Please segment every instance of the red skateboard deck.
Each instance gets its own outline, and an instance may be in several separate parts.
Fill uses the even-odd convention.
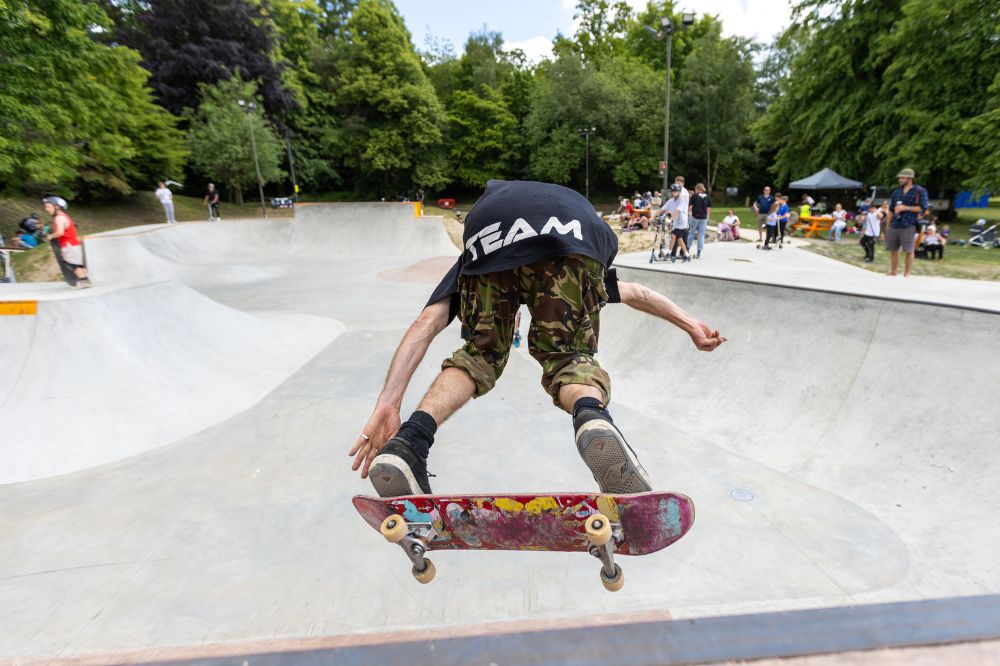
[[[578,551],[600,557],[605,565],[601,579],[605,581],[622,572],[613,561],[613,554],[640,556],[659,551],[680,539],[692,526],[695,514],[693,501],[683,494],[654,491],[640,494],[616,495],[586,493],[475,495],[420,495],[391,498],[355,496],[352,502],[366,522],[389,539],[385,523],[397,530],[396,540],[414,563],[413,575],[421,582],[428,582],[434,575],[432,570],[424,581],[420,576],[424,568],[422,556],[425,551],[462,549],[483,550]],[[594,516],[606,517],[611,526],[611,536],[606,545],[587,528]],[[402,517],[406,527],[393,525],[392,516]]]

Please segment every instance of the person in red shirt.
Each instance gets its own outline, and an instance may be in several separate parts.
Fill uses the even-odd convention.
[[[92,286],[86,266],[82,242],[79,238],[75,224],[66,212],[68,205],[65,200],[57,196],[48,196],[42,200],[45,211],[52,216],[51,232],[46,236],[46,240],[51,242],[58,263],[63,272],[64,279],[73,288],[87,288]]]

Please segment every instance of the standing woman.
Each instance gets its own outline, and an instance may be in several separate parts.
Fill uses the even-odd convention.
[[[42,200],[45,211],[52,216],[51,231],[45,238],[50,242],[58,264],[62,270],[63,276],[69,286],[73,288],[88,288],[92,286],[86,266],[83,246],[77,232],[75,224],[66,212],[68,206],[65,200],[56,196],[48,196]]]

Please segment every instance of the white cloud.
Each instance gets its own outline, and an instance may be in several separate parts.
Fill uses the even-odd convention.
[[[785,29],[790,22],[791,4],[790,0],[732,0],[683,0],[676,5],[679,11],[695,11],[699,14],[709,14],[718,16],[722,22],[724,35],[729,36],[736,35],[756,38],[764,42],[769,42],[773,36]],[[625,0],[637,11],[642,11],[647,5],[649,0]]]
[[[537,63],[544,59],[551,59],[552,53],[552,38],[541,35],[524,40],[513,42],[505,42],[504,49],[509,51],[515,49],[521,49],[525,54],[528,60],[533,63]]]

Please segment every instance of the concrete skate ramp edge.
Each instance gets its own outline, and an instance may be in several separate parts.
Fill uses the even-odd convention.
[[[224,306],[178,283],[161,283],[88,294],[83,298],[40,301],[37,316],[0,316],[0,368],[0,422],[7,424],[0,445],[0,484],[36,479],[80,470],[128,457],[177,440],[219,422],[253,405],[340,333],[344,327],[332,319],[294,314],[248,314]]]
[[[726,567],[733,554],[742,549],[782,552],[786,577],[794,578],[798,564],[822,571],[835,589],[848,596],[907,588],[920,597],[1000,591],[996,553],[982,544],[1000,544],[1000,502],[992,486],[978,481],[1000,475],[1000,432],[990,411],[1000,388],[1000,357],[994,352],[1000,314],[746,283],[648,270],[620,269],[620,279],[646,283],[730,338],[712,355],[696,351],[687,336],[664,328],[663,323],[627,308],[617,308],[602,320],[600,360],[613,377],[613,403],[663,421],[662,442],[638,441],[638,449],[646,453],[662,447],[669,458],[676,440],[690,441],[694,450],[677,452],[691,464],[711,450],[728,452],[735,460],[730,468],[718,454],[704,468],[657,479],[658,483],[684,491],[691,473],[731,489],[729,497],[712,499],[705,488],[689,488],[699,504],[699,530],[711,531],[725,524],[733,551],[706,553],[702,566]],[[750,528],[769,525],[765,533]]]
[[[413,205],[384,203],[346,203],[342,204],[304,204],[296,207],[294,219],[224,221],[215,223],[201,222],[145,227],[132,233],[114,232],[87,237],[87,256],[95,281],[147,282],[166,279],[181,279],[189,284],[230,284],[270,279],[281,274],[281,270],[270,263],[274,258],[317,259],[412,256],[457,255],[457,250],[444,231],[440,217],[414,217]]]

